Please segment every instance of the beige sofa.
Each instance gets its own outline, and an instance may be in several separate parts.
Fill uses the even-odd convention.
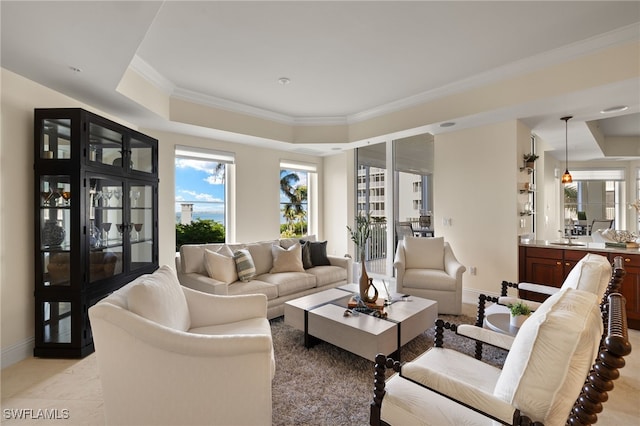
[[[303,296],[352,282],[352,262],[351,258],[326,255],[326,242],[311,241],[303,246],[298,239],[281,239],[242,244],[191,244],[181,246],[180,251],[176,256],[176,269],[180,283],[184,286],[208,293],[222,295],[263,294],[268,298],[268,319],[284,315],[284,302]],[[255,276],[244,281],[238,278],[234,256],[241,249],[246,250],[255,267]]]

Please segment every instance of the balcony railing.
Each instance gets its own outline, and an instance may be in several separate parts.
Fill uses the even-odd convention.
[[[387,244],[387,223],[382,222],[378,223],[372,223],[370,226],[370,238],[368,241],[366,249],[366,260],[368,261],[382,259],[386,258]]]

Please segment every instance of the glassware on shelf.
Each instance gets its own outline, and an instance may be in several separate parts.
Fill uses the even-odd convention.
[[[100,191],[96,191],[95,189],[92,190],[93,200],[93,206],[95,207],[99,206],[99,201],[102,197],[102,193]]]
[[[113,190],[113,196],[115,197],[116,201],[116,207],[120,207],[121,205],[120,201],[122,196],[122,190],[118,188],[118,189]]]
[[[136,232],[136,241],[139,241],[140,239],[140,231],[142,230],[143,224],[141,223],[134,223],[133,226]]]
[[[123,239],[123,235],[125,227],[126,226],[122,223],[117,223],[119,224],[116,224],[117,231],[119,232],[121,240]]]
[[[139,190],[133,190],[133,188],[130,192],[130,197],[133,201],[132,203],[132,207],[137,207],[137,201],[141,195]]]
[[[106,207],[109,207],[110,203],[110,200],[113,195],[113,192],[110,190],[103,190],[102,193],[102,197],[104,201],[104,204],[102,204]]]
[[[111,229],[112,223],[108,222],[103,222],[101,225],[102,230],[103,230],[105,235],[104,238],[104,242],[105,246],[108,245],[108,237],[110,229]]]
[[[64,190],[64,187],[61,192],[61,196],[64,201],[63,200],[64,205],[69,206],[70,206],[70,204],[71,192],[69,191]]]
[[[45,206],[49,206],[50,201],[53,195],[51,191],[50,190],[48,191],[41,191],[41,196],[43,201],[43,205]]]

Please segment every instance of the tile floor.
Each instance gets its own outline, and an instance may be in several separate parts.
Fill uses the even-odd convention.
[[[95,354],[80,360],[62,360],[30,358],[2,370],[1,375],[1,401],[2,415],[0,422],[4,425],[40,425],[53,424],[76,425],[104,425],[102,394],[97,369]],[[640,424],[640,331],[630,330],[630,341],[635,350],[627,359],[626,367],[621,370],[621,378],[615,382],[615,388],[610,394],[603,413],[599,418],[597,425],[620,426],[630,426]],[[473,315],[473,306],[465,304],[465,313]],[[20,413],[30,418],[24,419],[14,418]],[[50,420],[39,418],[46,415],[53,416]]]

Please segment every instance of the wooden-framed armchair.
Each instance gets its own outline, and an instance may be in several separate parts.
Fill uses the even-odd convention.
[[[500,296],[492,296],[484,294],[479,295],[476,325],[482,327],[486,316],[491,313],[509,313],[508,306],[518,302],[523,302],[534,311],[540,306],[540,302],[508,296],[508,290],[512,288],[538,294],[545,298],[567,288],[574,288],[591,292],[601,297],[600,301],[606,301],[606,294],[612,275],[612,271],[616,269],[622,269],[622,257],[616,257],[614,269],[605,256],[587,253],[571,270],[561,287],[556,287],[525,282],[519,283],[514,283],[506,281],[502,282]]]
[[[458,425],[462,424],[559,425],[586,425],[595,423],[614,381],[619,375],[618,369],[624,367],[624,357],[632,351],[628,339],[624,298],[618,293],[611,294],[603,306],[606,321],[604,325],[595,294],[573,289],[566,289],[550,297],[523,325],[516,337],[511,339],[493,340],[497,333],[471,325],[456,326],[440,319],[436,321],[435,346],[413,361],[402,364],[381,354],[376,357],[374,380],[374,397],[371,406],[370,424],[375,426],[384,425]],[[504,343],[510,349],[502,369],[484,363],[472,357],[443,347],[443,332],[449,330],[466,337],[470,329],[476,338],[483,337],[500,347]],[[397,373],[385,380],[387,369],[392,369]]]

